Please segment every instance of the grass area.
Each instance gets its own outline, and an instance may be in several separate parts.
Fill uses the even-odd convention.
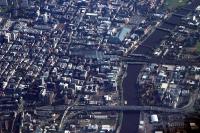
[[[198,41],[195,48],[196,48],[196,51],[199,55],[200,53],[200,41]]]
[[[6,7],[0,7],[0,13],[4,13],[8,10],[7,9]]]
[[[170,9],[174,9],[178,7],[180,7],[184,5],[189,1],[187,0],[165,0],[165,2],[166,8]]]
[[[115,125],[116,123],[116,119],[112,118],[114,119],[96,119],[92,120],[91,124],[92,123],[93,124],[97,124],[110,125]]]
[[[2,7],[0,7],[0,12],[3,12],[4,11]]]

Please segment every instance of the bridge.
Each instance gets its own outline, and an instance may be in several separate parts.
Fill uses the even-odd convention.
[[[175,13],[171,14],[178,17],[184,17],[186,16],[181,14]]]
[[[130,56],[135,57],[141,57],[145,58],[150,59],[151,57],[144,54],[134,54],[132,53],[128,56],[132,57]]]
[[[160,27],[155,28],[158,30],[159,30],[171,33],[173,31],[171,30],[166,28]]]
[[[184,7],[179,8],[182,10],[190,11],[188,12],[195,11],[192,9],[186,8]]]
[[[168,21],[164,21],[165,24],[172,25],[177,25],[175,23]],[[170,27],[169,29],[174,30],[172,29],[175,29]]]
[[[135,111],[151,111],[156,112],[173,113],[183,113],[184,111],[185,110],[177,109],[172,109],[163,107],[151,106],[139,106],[131,105],[127,105],[119,106],[121,105],[111,106],[112,105],[104,106],[94,106],[87,105],[83,106],[74,106],[67,110],[72,111],[78,111],[95,112],[99,112],[114,111],[118,112]],[[59,105],[57,106],[48,106],[38,107],[37,106],[36,111],[62,111],[66,110],[67,106],[65,105]]]
[[[159,58],[148,58],[142,57],[144,58],[130,57],[121,57],[121,59],[122,61],[130,64],[134,64],[134,62],[137,62],[138,65],[138,62],[142,64],[149,63],[164,64],[169,65],[173,65],[188,66],[200,66],[200,62],[195,60],[196,59],[179,59],[175,60],[171,59]]]

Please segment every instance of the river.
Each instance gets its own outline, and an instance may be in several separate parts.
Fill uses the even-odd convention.
[[[123,86],[124,100],[126,100],[128,105],[139,105],[138,92],[137,78],[142,67],[142,65],[128,65],[127,71],[127,75],[123,82]],[[156,46],[160,45],[161,41],[165,38],[165,36],[169,35],[169,33],[164,31],[159,30],[155,30],[137,49],[134,53],[152,55],[153,51],[152,49],[155,49]],[[139,117],[140,113],[139,111],[137,112],[124,112],[123,117],[120,133],[137,133],[138,131]],[[178,25],[181,21],[181,17],[175,16],[177,15],[173,15],[161,25],[162,28],[173,29],[174,29],[176,25]],[[185,5],[185,7],[174,12],[177,14],[185,15],[189,13],[189,10],[193,10],[200,4],[200,0],[193,0],[191,4],[189,5]]]

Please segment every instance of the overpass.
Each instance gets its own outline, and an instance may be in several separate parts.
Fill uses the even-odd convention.
[[[172,109],[164,107],[150,106],[141,106],[129,105],[125,105],[119,106],[121,105],[113,106],[110,105],[106,106],[94,106],[87,105],[83,106],[74,106],[67,110],[72,111],[78,111],[95,112],[101,112],[114,111],[118,112],[135,111],[149,111],[156,112],[173,113],[183,113],[184,111],[185,110],[177,109]],[[66,110],[67,106],[65,105],[59,105],[57,106],[48,106],[38,107],[37,106],[36,111],[62,111]]]

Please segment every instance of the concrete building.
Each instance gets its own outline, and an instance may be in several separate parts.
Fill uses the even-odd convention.
[[[154,115],[151,115],[151,123],[157,123],[158,121],[158,116],[156,114],[152,114]]]
[[[15,8],[28,8],[29,4],[29,0],[0,0],[0,6],[5,6],[14,5]]]
[[[20,6],[23,8],[28,8],[29,4],[29,1],[27,0],[21,0]]]
[[[6,0],[0,0],[0,6],[8,6],[8,1]]]

